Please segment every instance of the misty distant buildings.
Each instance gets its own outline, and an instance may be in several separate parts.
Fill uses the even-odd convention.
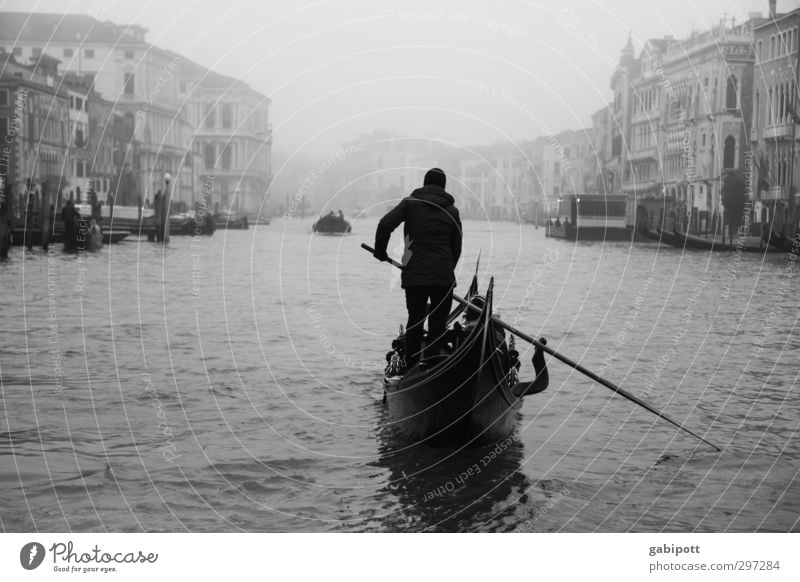
[[[9,180],[19,191],[31,186],[52,195],[61,191],[77,193],[91,184],[101,200],[113,192],[118,203],[131,204],[150,198],[164,186],[164,172],[173,174],[173,201],[191,204],[210,192],[212,201],[253,213],[259,210],[270,179],[271,128],[268,117],[269,99],[240,81],[211,72],[181,55],[147,43],[146,29],[135,25],[123,26],[82,15],[10,13],[0,13],[0,46],[11,66],[0,69],[0,80],[10,95],[4,99],[15,100],[23,80],[36,79],[49,88],[56,106],[45,116],[36,114],[23,120],[38,125],[31,129],[52,134],[60,146],[31,148],[20,141],[15,149],[14,172],[9,171]],[[40,161],[53,155],[54,148],[60,150],[59,167],[43,166]],[[6,120],[14,118],[1,113]]]

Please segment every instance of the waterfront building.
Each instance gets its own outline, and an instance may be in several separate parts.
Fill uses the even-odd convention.
[[[775,13],[775,2],[770,2],[770,17],[754,28],[755,59],[754,84],[755,100],[751,131],[753,142],[753,161],[756,177],[752,182],[755,197],[753,222],[756,229],[774,227],[777,232],[793,233],[798,224],[798,217],[800,173],[797,169],[800,161],[800,148],[796,145],[800,135],[798,128],[800,109],[797,102],[797,81],[800,64],[798,60],[798,49],[800,41],[800,8],[784,14]]]
[[[606,180],[613,193],[622,193],[624,172],[630,173],[628,162],[630,144],[631,124],[634,96],[631,80],[639,74],[640,60],[635,57],[635,51],[630,34],[627,43],[621,52],[617,67],[611,76],[610,85],[613,95],[608,116],[610,146],[604,163]]]
[[[64,69],[80,77],[91,75],[92,89],[114,105],[114,112],[133,117],[136,151],[130,160],[131,190],[144,199],[152,200],[155,193],[165,188],[164,176],[167,171],[172,175],[172,200],[189,204],[195,202],[210,182],[225,206],[241,199],[243,210],[257,211],[267,191],[270,175],[271,130],[268,119],[268,99],[238,81],[218,75],[196,65],[183,56],[150,44],[146,39],[147,29],[137,25],[119,25],[82,15],[2,12],[0,16],[0,47],[12,51],[17,59],[38,63],[43,54],[58,59]],[[76,151],[74,165],[70,170],[71,179],[79,179],[84,156]],[[84,112],[73,111],[73,128],[81,127]]]
[[[199,194],[204,193],[218,203],[221,210],[235,210],[255,218],[260,214],[271,178],[271,164],[272,129],[269,120],[270,99],[240,80],[218,74],[176,54],[179,94],[190,125],[194,128],[184,165],[188,164],[193,176],[200,182],[189,201],[193,203],[199,200]]]
[[[724,212],[721,197],[722,183],[727,172],[743,168],[750,146],[748,136],[753,107],[753,31],[764,19],[754,12],[742,23],[726,17],[707,31],[693,33],[682,41],[668,37],[647,40],[638,59],[634,59],[630,37],[612,81],[614,91],[611,156],[606,162],[606,175],[613,175],[613,186],[628,196],[628,223],[647,221],[650,225],[670,219],[680,227],[694,232],[718,229]]]
[[[69,130],[70,124],[68,90],[58,80],[55,62],[45,58],[38,66],[19,64],[13,54],[0,53],[0,158],[0,172],[4,183],[10,185],[14,198],[12,206],[15,217],[21,217],[28,203],[27,193],[34,194],[33,201],[38,210],[55,203],[55,197],[67,183]]]

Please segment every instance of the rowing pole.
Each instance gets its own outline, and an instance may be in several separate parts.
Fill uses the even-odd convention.
[[[615,384],[601,377],[553,349],[544,343],[539,341],[527,334],[503,321],[494,314],[493,320],[508,331],[552,356],[598,383],[610,389],[620,395],[644,408],[712,447],[721,453],[721,448],[695,433],[667,415],[646,402]],[[453,299],[473,312],[480,313],[481,309],[453,293]],[[404,266],[389,257],[385,261],[402,270]],[[369,252],[374,254],[374,249],[362,242],[361,247]]]

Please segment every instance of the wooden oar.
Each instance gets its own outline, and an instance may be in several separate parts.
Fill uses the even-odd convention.
[[[695,433],[667,415],[644,401],[613,383],[601,377],[548,346],[501,320],[497,316],[493,316],[494,321],[503,328],[552,356],[598,383],[608,388],[644,408],[705,443],[720,452],[721,448]],[[473,312],[480,313],[481,309],[453,293],[453,299]],[[403,269],[402,265],[389,257],[386,261],[398,268]],[[361,247],[373,254],[374,249],[362,242]]]

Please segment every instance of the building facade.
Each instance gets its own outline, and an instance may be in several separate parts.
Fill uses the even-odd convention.
[[[181,108],[193,129],[189,153],[194,154],[194,163],[188,155],[185,164],[193,164],[190,168],[194,177],[203,185],[189,201],[195,203],[201,192],[209,193],[222,210],[236,210],[254,217],[260,214],[271,178],[271,157],[272,135],[269,119],[269,99],[239,80],[220,75],[185,59],[180,59],[177,72],[181,101],[186,104]]]
[[[28,202],[27,194],[34,194],[34,204],[39,208],[57,204],[56,198],[66,184],[69,170],[69,156],[70,120],[68,91],[59,81],[51,66],[39,68],[18,63],[12,54],[0,53],[0,138],[0,175],[4,184],[13,194],[12,206],[15,216],[20,217]]]
[[[798,48],[800,44],[800,8],[785,14],[774,14],[754,29],[754,40],[756,64],[754,75],[754,108],[751,127],[753,142],[753,164],[757,178],[753,180],[754,208],[753,223],[763,228],[773,228],[778,232],[785,230],[791,235],[798,223],[800,173],[797,169],[800,156],[798,123],[800,119],[797,98],[797,81],[800,64],[798,60]]]
[[[610,153],[604,164],[605,184],[616,193],[627,194],[627,224],[646,222],[651,226],[671,220],[676,227],[694,232],[719,230],[724,213],[721,192],[726,172],[743,169],[750,148],[749,129],[753,111],[754,29],[765,20],[759,14],[752,14],[746,22],[738,23],[732,18],[725,18],[707,31],[694,33],[680,41],[669,37],[648,40],[636,59],[630,37],[610,82],[614,93],[610,116]]]
[[[268,117],[268,99],[240,82],[214,74],[180,55],[147,43],[145,28],[134,25],[125,26],[100,21],[85,15],[21,13],[3,12],[0,16],[0,47],[12,51],[17,59],[39,64],[44,56],[60,60],[63,69],[81,78],[91,77],[91,91],[113,105],[113,111],[127,120],[111,126],[125,133],[132,122],[136,151],[127,156],[124,183],[130,193],[123,193],[124,199],[139,198],[152,200],[155,193],[166,188],[165,177],[167,171],[173,178],[170,186],[172,200],[192,204],[206,188],[206,178],[214,183],[213,191],[224,206],[238,205],[241,210],[257,211],[267,192],[270,176],[271,133]],[[86,162],[76,139],[88,122],[89,111],[73,110],[71,142],[75,150],[74,164],[69,171],[70,181],[86,180]],[[97,177],[97,183],[106,186],[106,175]],[[73,96],[73,104],[84,99],[79,93]]]

